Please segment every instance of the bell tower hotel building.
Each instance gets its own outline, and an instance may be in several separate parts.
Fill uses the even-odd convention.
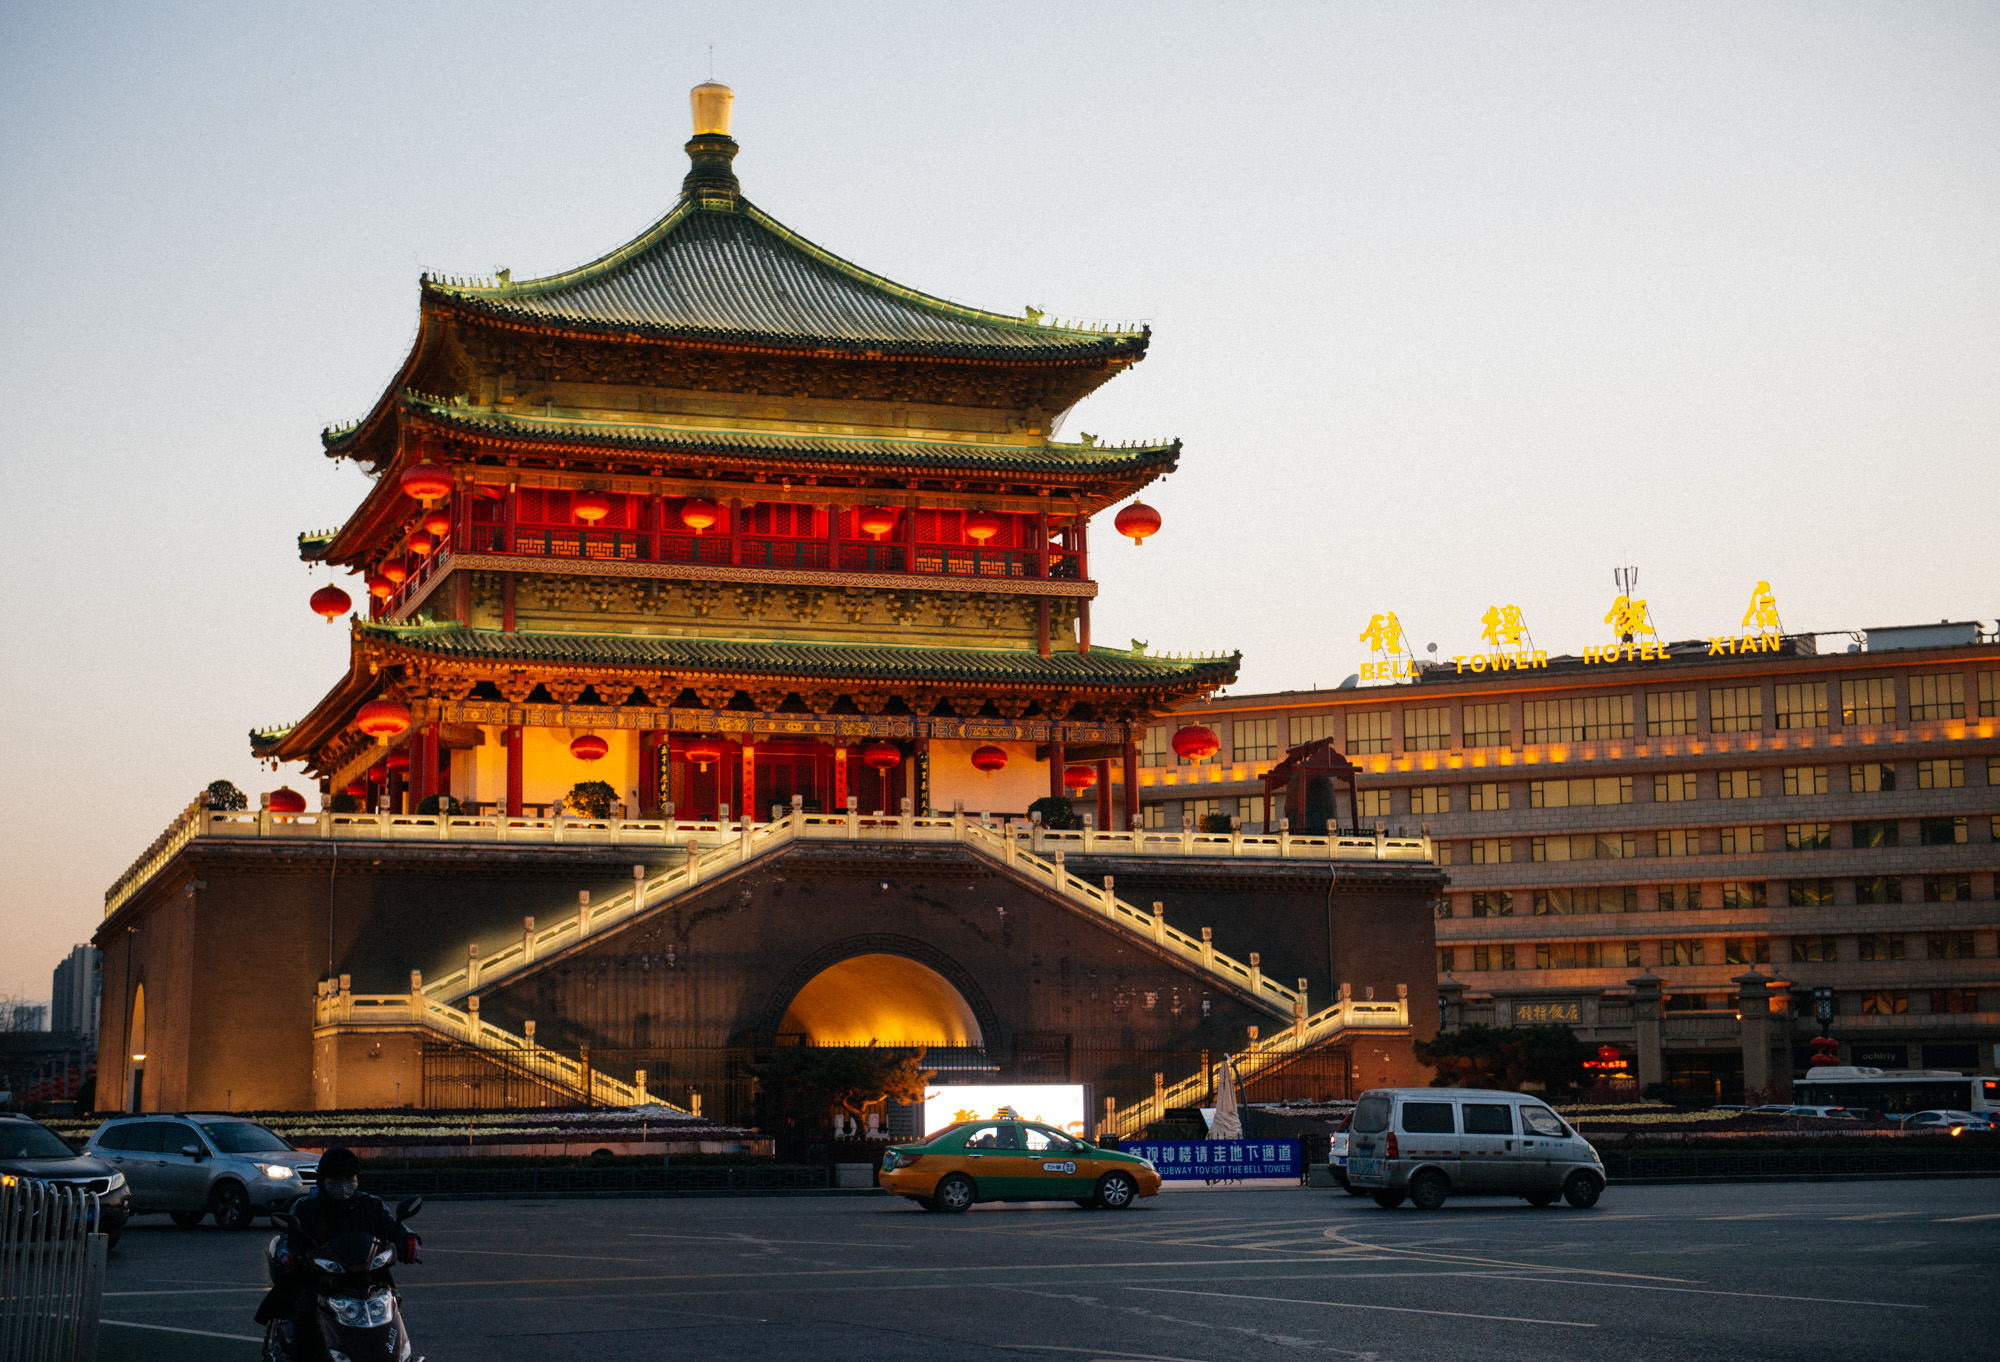
[[[1185,709],[1145,735],[1139,773],[1143,820],[1166,828],[1221,814],[1257,832],[1267,813],[1262,775],[1299,743],[1330,737],[1362,774],[1357,803],[1362,828],[1433,836],[1451,883],[1435,903],[1439,990],[1445,1025],[1565,1023],[1593,1045],[1616,1048],[1624,1073],[1715,1101],[1786,1090],[1817,1034],[1813,990],[1832,988],[1841,1063],[1993,1074],[2000,1043],[2000,737],[2000,641],[1968,622],[1830,635],[1762,635],[1756,652],[1716,651],[1712,640],[1617,652],[1618,662],[1559,656],[1523,670],[1412,664],[1408,683],[1227,697]],[[1218,759],[1198,766],[1175,759],[1174,728],[1199,723],[1219,735]],[[1281,791],[1269,806],[1272,822],[1287,814]]]

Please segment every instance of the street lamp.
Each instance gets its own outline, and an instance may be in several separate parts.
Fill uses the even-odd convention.
[[[1835,1014],[1835,992],[1831,987],[1821,986],[1813,989],[1814,1015],[1822,1034],[1809,1043],[1813,1052],[1808,1064],[1812,1069],[1838,1065],[1838,1043],[1830,1037],[1830,1026]]]

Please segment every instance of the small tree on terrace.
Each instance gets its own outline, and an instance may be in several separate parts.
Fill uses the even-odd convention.
[[[1453,1086],[1517,1091],[1529,1084],[1539,1085],[1549,1096],[1566,1095],[1586,1086],[1586,1064],[1592,1049],[1562,1025],[1504,1028],[1468,1025],[1416,1045],[1417,1056],[1437,1070],[1433,1086]]]
[[[243,791],[227,779],[212,781],[204,791],[209,809],[220,811],[242,811],[247,809],[247,797]]]
[[[618,801],[616,792],[610,784],[602,781],[577,782],[565,797],[564,803],[569,812],[576,815],[596,819],[609,818]]]
[[[777,1051],[761,1070],[768,1112],[774,1122],[790,1119],[810,1128],[816,1126],[837,1110],[862,1123],[867,1106],[886,1099],[906,1103],[921,1102],[934,1071],[921,1068],[922,1049],[913,1054],[884,1050],[872,1044],[866,1047],[796,1045]]]

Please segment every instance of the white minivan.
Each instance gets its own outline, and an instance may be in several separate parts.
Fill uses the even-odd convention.
[[[1360,1097],[1350,1121],[1347,1178],[1352,1189],[1369,1194],[1384,1209],[1398,1207],[1407,1197],[1419,1210],[1437,1209],[1452,1195],[1518,1196],[1541,1208],[1561,1197],[1578,1210],[1595,1206],[1607,1180],[1598,1152],[1540,1099],[1520,1093],[1474,1089],[1373,1089]]]

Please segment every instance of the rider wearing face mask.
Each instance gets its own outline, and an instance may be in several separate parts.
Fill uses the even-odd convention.
[[[267,1293],[255,1317],[259,1324],[291,1316],[297,1323],[295,1337],[316,1338],[312,1322],[313,1299],[307,1288],[311,1280],[304,1261],[313,1245],[324,1244],[342,1234],[361,1231],[396,1246],[398,1262],[421,1262],[419,1237],[403,1226],[380,1198],[359,1192],[360,1161],[352,1150],[337,1145],[325,1151],[319,1160],[316,1190],[290,1208],[309,1244],[291,1244],[290,1256],[297,1265]],[[383,1281],[392,1281],[386,1268],[378,1274]]]

